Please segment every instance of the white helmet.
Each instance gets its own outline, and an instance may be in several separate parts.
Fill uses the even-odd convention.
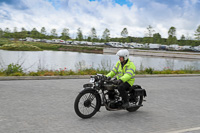
[[[129,57],[129,51],[127,49],[124,49],[120,50],[115,54],[120,57],[124,57],[124,60],[127,60]]]

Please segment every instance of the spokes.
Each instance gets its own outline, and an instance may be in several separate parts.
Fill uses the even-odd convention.
[[[95,109],[95,105],[92,103],[91,102],[91,107]]]
[[[133,102],[130,102],[134,105],[139,105],[140,97],[141,96],[137,96],[137,98],[136,96]]]
[[[88,98],[89,100],[90,98],[91,103],[94,99],[95,97],[91,92]]]
[[[93,93],[87,93],[85,94],[80,98],[78,106],[81,113],[85,115],[89,115],[90,114],[95,110],[97,102],[96,97]]]

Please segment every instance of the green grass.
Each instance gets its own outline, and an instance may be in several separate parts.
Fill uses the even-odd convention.
[[[19,51],[39,51],[43,50],[39,48],[39,47],[27,44],[17,43],[12,43],[8,44],[5,44],[0,48],[4,50]]]
[[[2,47],[0,49],[6,50],[19,51],[38,51],[45,50],[62,51],[74,51],[83,52],[98,51],[102,51],[103,53],[103,48],[92,47],[86,46],[70,46],[59,44],[51,44],[40,42],[23,42],[23,43],[19,41],[15,42],[15,41],[10,42],[6,41],[3,41],[1,44],[1,40],[0,43],[1,45],[2,43]]]
[[[62,48],[62,45],[58,44],[51,44],[39,42],[25,42],[30,45],[35,46],[43,50],[52,50],[56,51],[60,48]]]
[[[8,39],[2,38],[0,40],[0,46],[4,45],[5,44],[9,44],[13,42]]]

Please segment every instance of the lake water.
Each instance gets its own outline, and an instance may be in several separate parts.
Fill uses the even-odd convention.
[[[26,71],[36,71],[39,69],[57,70],[67,68],[69,71],[69,69],[76,70],[81,68],[79,67],[84,67],[89,68],[91,67],[96,68],[102,68],[104,67],[108,69],[112,69],[112,68],[118,60],[118,56],[114,55],[103,54],[83,53],[76,52],[56,51],[12,51],[0,50],[0,68],[4,68],[8,65],[12,63],[16,64],[17,63],[21,65],[25,70]],[[164,68],[168,68],[176,70],[180,69],[184,69],[186,67],[193,67],[196,69],[200,70],[200,60],[172,58],[156,57],[144,56],[130,56],[130,60],[133,61],[137,69],[146,68],[150,67],[155,69],[158,70],[163,70]]]

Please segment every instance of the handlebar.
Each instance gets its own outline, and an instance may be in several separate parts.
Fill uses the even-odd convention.
[[[92,76],[90,77],[95,79],[95,82],[99,81],[109,83],[107,84],[111,84],[118,85],[113,81],[118,80],[116,78],[112,79],[110,78],[112,77],[107,77],[102,74],[98,74],[94,76]]]

